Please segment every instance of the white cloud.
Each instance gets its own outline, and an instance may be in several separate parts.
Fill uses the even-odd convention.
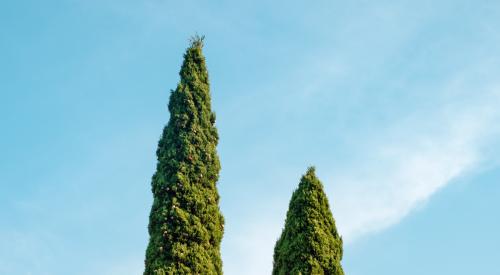
[[[491,140],[498,132],[497,122],[500,112],[497,107],[500,102],[499,94],[492,92],[486,92],[475,102],[467,102],[473,106],[452,103],[436,112],[418,114],[391,129],[382,132],[378,143],[372,145],[373,150],[360,157],[366,160],[359,162],[356,166],[346,171],[339,177],[333,176],[331,182],[335,182],[333,193],[331,197],[335,198],[334,210],[340,232],[348,242],[368,233],[378,231],[397,223],[414,209],[430,198],[435,192],[458,178],[474,171],[486,160],[483,151],[490,144]]]

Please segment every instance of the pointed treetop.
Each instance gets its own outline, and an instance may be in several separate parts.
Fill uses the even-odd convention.
[[[186,85],[191,92],[199,90],[200,91],[208,91],[210,87],[200,87],[209,84],[207,68],[206,67],[205,58],[203,54],[203,42],[205,37],[197,34],[190,38],[190,44],[185,53],[183,63],[179,72],[181,80],[180,83],[181,86]]]
[[[200,35],[196,34],[190,38],[189,41],[191,45],[192,48],[203,48],[205,36],[204,35]]]
[[[306,175],[311,175],[315,177],[316,177],[315,172],[315,166],[309,166],[307,170]]]
[[[308,186],[307,188],[318,188],[322,190],[323,190],[323,187],[315,172],[316,170],[314,166],[309,166],[305,174],[303,175],[299,184],[299,188],[306,188],[306,186]]]

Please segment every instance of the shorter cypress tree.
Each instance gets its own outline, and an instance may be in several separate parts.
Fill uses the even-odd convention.
[[[299,186],[294,192],[291,199],[283,231],[275,246],[274,257],[273,275],[321,274],[338,275],[343,275],[344,273],[340,263],[343,254],[342,239],[339,235],[336,228],[334,219],[330,210],[328,200],[324,192],[322,184],[316,176],[314,167],[310,167],[305,175],[302,176]]]

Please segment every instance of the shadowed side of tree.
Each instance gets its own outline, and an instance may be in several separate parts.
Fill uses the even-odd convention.
[[[219,176],[220,164],[216,150],[218,135],[215,125],[215,115],[211,109],[208,73],[202,51],[204,39],[197,36],[192,39],[190,47],[186,50],[180,74],[180,81],[176,89],[171,93],[168,108],[170,112],[170,119],[161,136],[156,154],[158,159],[156,171],[152,178],[152,191],[154,199],[149,219],[149,242],[146,252],[144,275],[183,274],[222,274],[222,265],[220,253],[220,244],[223,234],[224,220],[219,208],[219,197],[216,185]]]
[[[285,227],[279,239],[276,244],[274,252],[274,258],[273,275],[320,274],[343,275],[344,273],[340,263],[343,253],[343,242],[337,231],[327,198],[321,183],[315,174],[315,170],[312,166],[302,178],[299,185],[293,194],[289,206],[285,223]]]

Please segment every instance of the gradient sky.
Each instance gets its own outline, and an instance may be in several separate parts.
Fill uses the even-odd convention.
[[[205,48],[220,139],[218,150],[222,165],[219,190],[226,223],[222,249],[225,275],[270,274],[273,246],[280,233],[291,194],[309,165],[315,165],[327,192],[338,227],[345,240],[343,267],[348,275],[478,274],[500,275],[500,217],[500,1],[425,0],[415,1],[269,1],[65,0],[43,1],[15,0],[0,3],[0,123],[0,274],[28,275],[141,274],[148,237],[147,222],[152,200],[149,183],[155,168],[157,142],[168,119],[167,104],[170,90],[176,87],[182,56],[192,34],[206,34]]]

